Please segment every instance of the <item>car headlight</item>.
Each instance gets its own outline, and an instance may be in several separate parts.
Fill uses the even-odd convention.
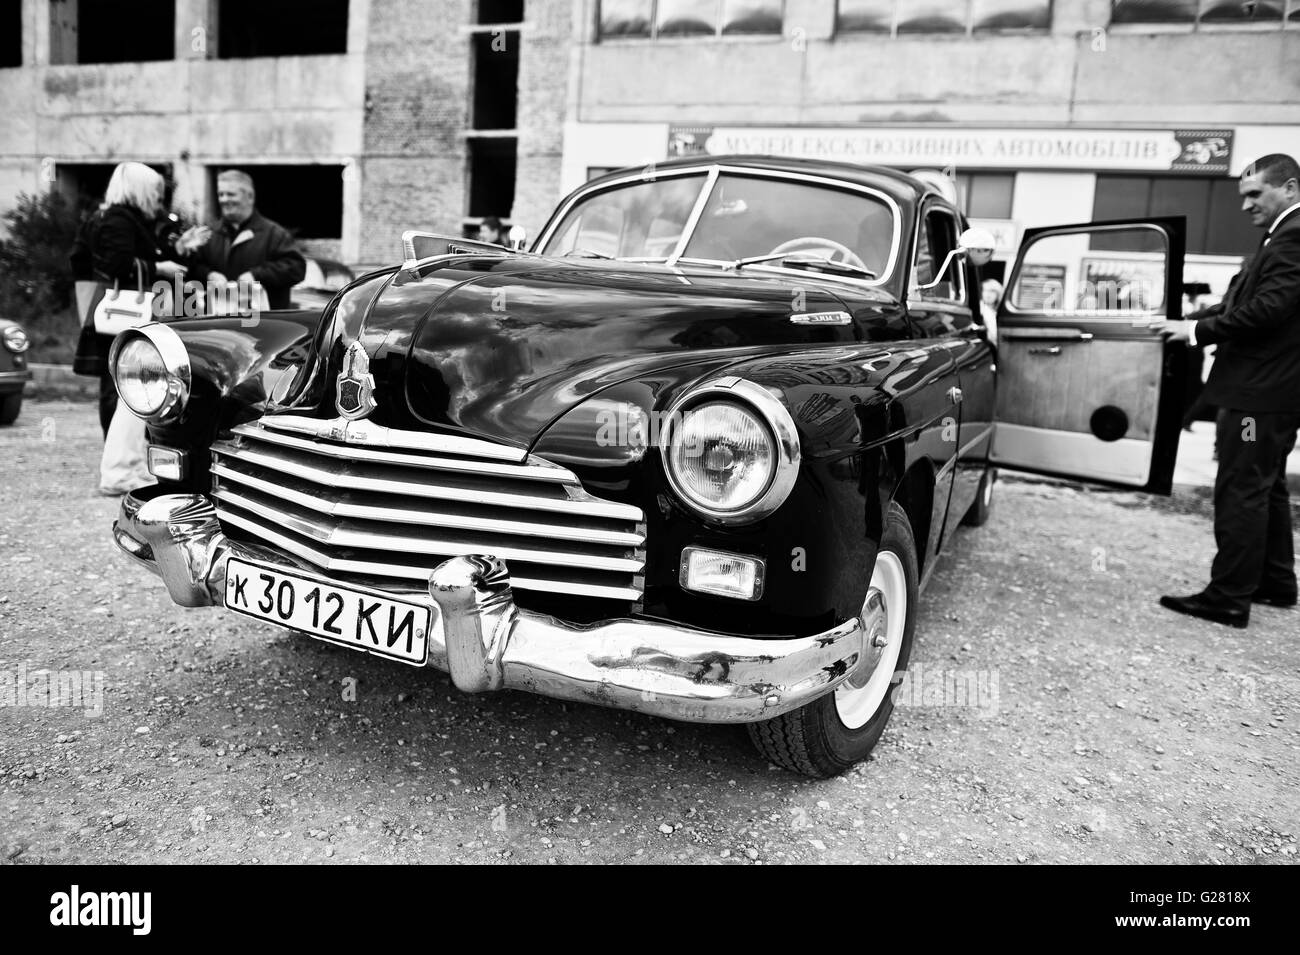
[[[798,473],[799,445],[794,423],[786,408],[764,388],[743,379],[728,377],[690,392],[669,411],[665,443],[665,469],[670,485],[685,504],[706,517],[728,524],[754,522],[774,512],[790,493]]]
[[[29,340],[25,333],[20,327],[14,326],[10,326],[5,329],[3,333],[3,341],[5,348],[16,354],[25,352],[29,346]]]
[[[149,325],[124,332],[115,339],[110,354],[110,365],[120,398],[134,414],[152,423],[160,423],[178,418],[190,396],[191,372],[188,354],[179,336],[165,325]]]

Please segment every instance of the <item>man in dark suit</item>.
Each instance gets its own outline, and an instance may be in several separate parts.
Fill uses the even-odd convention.
[[[1218,344],[1217,356],[1204,390],[1204,400],[1221,408],[1218,433],[1219,463],[1214,492],[1216,552],[1209,585],[1200,593],[1185,597],[1162,596],[1160,603],[1173,611],[1241,628],[1247,627],[1252,602],[1290,608],[1298,602],[1292,527],[1285,463],[1300,428],[1300,168],[1291,156],[1270,153],[1244,170],[1239,186],[1245,212],[1266,231],[1259,250],[1221,303],[1184,321],[1156,323],[1175,340],[1185,340],[1196,346]]]
[[[218,285],[234,282],[246,284],[259,283],[266,292],[270,309],[289,308],[291,287],[304,279],[306,267],[305,259],[295,246],[293,238],[285,228],[256,211],[253,179],[245,173],[231,169],[221,173],[217,180],[221,222],[213,229],[196,230],[182,239],[191,255],[184,263],[189,267],[188,278]]]

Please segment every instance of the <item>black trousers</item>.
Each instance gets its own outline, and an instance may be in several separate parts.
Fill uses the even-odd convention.
[[[99,418],[105,438],[117,406],[118,394],[114,381],[110,373],[104,373],[100,379],[99,406]]]
[[[1259,588],[1282,594],[1296,594],[1292,521],[1286,478],[1285,460],[1296,443],[1300,414],[1266,414],[1227,409],[1218,422],[1219,462],[1215,486],[1215,536],[1218,549],[1213,562],[1207,597],[1222,604],[1248,611],[1252,593]]]

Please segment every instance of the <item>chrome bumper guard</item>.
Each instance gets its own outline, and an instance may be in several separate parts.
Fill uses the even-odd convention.
[[[455,685],[466,693],[511,688],[560,699],[597,704],[691,722],[740,723],[770,719],[824,696],[852,675],[857,683],[867,677],[883,655],[884,609],[879,600],[869,601],[865,613],[823,633],[804,637],[761,639],[717,633],[650,620],[616,619],[585,627],[519,608],[514,601],[506,564],[492,555],[453,557],[431,571],[427,597],[437,621],[430,636],[427,664],[449,672]],[[120,550],[163,578],[173,602],[187,607],[224,606],[226,563],[232,558],[270,562],[290,573],[302,573],[276,551],[227,538],[206,495],[172,494],[145,500],[126,494],[113,533]]]

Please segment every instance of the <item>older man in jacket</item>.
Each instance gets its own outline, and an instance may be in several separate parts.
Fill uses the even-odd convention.
[[[234,282],[244,285],[257,282],[265,289],[270,309],[289,308],[290,289],[304,278],[306,263],[286,228],[256,212],[254,181],[246,173],[231,170],[218,175],[217,183],[221,222],[206,235],[206,239],[186,260],[188,278],[219,286]]]
[[[1214,494],[1216,551],[1207,588],[1187,597],[1163,596],[1160,604],[1174,611],[1240,628],[1247,627],[1252,602],[1282,607],[1295,606],[1297,599],[1293,536],[1285,463],[1300,429],[1300,167],[1290,155],[1269,154],[1245,169],[1239,184],[1244,210],[1265,233],[1258,251],[1222,303],[1189,320],[1157,323],[1177,339],[1199,346],[1218,344],[1216,359],[1203,393],[1204,400],[1221,408],[1218,436],[1219,462]]]

